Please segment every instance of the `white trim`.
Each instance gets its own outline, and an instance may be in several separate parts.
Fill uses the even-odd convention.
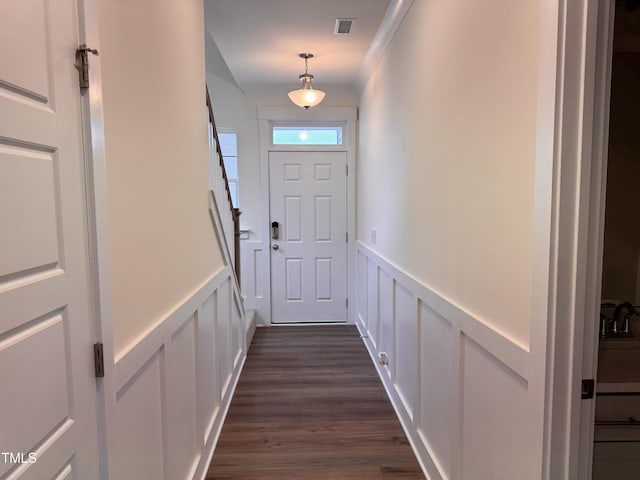
[[[223,281],[232,276],[229,265],[222,268],[205,282],[197,288],[182,301],[156,325],[144,332],[122,352],[116,356],[114,372],[115,378],[115,389],[118,393],[124,386],[161,347],[173,333],[180,329],[181,325],[190,318],[191,313],[195,311],[211,293],[219,288]]]
[[[414,1],[415,0],[392,0],[389,5],[360,67],[356,79],[356,85],[359,93],[362,93],[366,84],[385,52],[387,48],[408,12]]]
[[[358,252],[362,252],[375,265],[391,275],[394,280],[413,293],[420,301],[428,306],[450,322],[454,326],[490,353],[506,367],[525,381],[529,378],[529,352],[518,341],[499,331],[476,315],[466,310],[438,292],[430,288],[382,256],[360,241],[357,241]]]
[[[546,385],[547,381],[548,348],[547,343],[548,331],[553,331],[550,293],[554,279],[551,262],[553,237],[552,220],[554,185],[554,169],[553,160],[556,153],[556,127],[558,114],[555,107],[557,94],[560,35],[560,6],[556,0],[546,0],[540,4],[538,90],[536,150],[534,188],[533,234],[532,251],[532,303],[530,337],[531,367],[530,374],[531,403],[528,410],[537,418],[542,420],[532,424],[536,462],[540,464],[540,478],[549,478],[549,451],[551,447],[550,419],[543,420],[550,408],[546,406],[550,401],[551,395]]]
[[[265,280],[264,297],[260,304],[252,305],[256,309],[261,325],[271,325],[271,285],[269,205],[269,151],[346,151],[348,168],[347,185],[347,229],[349,241],[347,247],[347,268],[348,272],[347,289],[348,306],[347,313],[347,323],[355,323],[356,319],[355,311],[356,261],[356,222],[355,218],[356,184],[356,129],[357,107],[314,107],[308,110],[295,107],[264,107],[258,107],[260,154],[260,166],[259,170],[261,203],[261,216],[263,223],[261,243],[260,249],[265,253],[262,268]],[[291,123],[320,122],[327,124],[343,124],[343,144],[328,146],[302,146],[272,145],[271,129],[273,122],[287,122]]]
[[[109,457],[114,448],[113,420],[115,416],[115,393],[113,380],[114,350],[111,303],[111,281],[107,184],[104,125],[104,110],[102,90],[101,56],[90,56],[90,87],[82,92],[81,99],[86,185],[86,196],[89,236],[89,244],[93,301],[93,312],[95,320],[95,342],[103,343],[104,367],[104,378],[96,379],[98,406],[97,416],[100,454],[100,473],[103,480],[109,479]],[[84,43],[100,51],[99,10],[98,0],[78,0],[79,42]]]
[[[591,327],[584,317],[593,309],[585,308],[589,292],[589,275],[594,274],[587,267],[590,247],[587,238],[590,231],[589,202],[591,196],[593,111],[598,7],[598,1],[574,2],[566,0],[545,0],[541,5],[540,55],[534,221],[534,257],[532,298],[530,408],[535,417],[545,420],[534,425],[532,452],[541,467],[541,479],[578,479],[579,423],[583,402],[580,398],[580,381],[582,377],[584,332]]]
[[[608,133],[609,129],[615,2],[610,0],[599,3],[598,22],[598,36],[596,44],[596,56],[592,144],[591,173],[589,208],[588,245],[586,272],[586,299],[584,316],[585,320],[583,345],[582,370],[584,378],[597,378],[598,346],[598,321],[600,309],[604,232],[607,167],[608,159]],[[581,402],[578,438],[573,440],[572,449],[577,447],[577,478],[591,478],[593,460],[595,409],[596,401]]]

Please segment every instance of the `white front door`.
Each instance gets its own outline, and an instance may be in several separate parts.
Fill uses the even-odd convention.
[[[98,479],[99,473],[95,379],[93,375],[92,316],[91,312],[80,103],[77,72],[74,67],[74,54],[78,44],[78,21],[77,0],[7,0],[0,2],[0,479]]]
[[[347,321],[347,213],[346,152],[269,152],[270,196],[271,254],[271,299],[273,323],[328,322]]]

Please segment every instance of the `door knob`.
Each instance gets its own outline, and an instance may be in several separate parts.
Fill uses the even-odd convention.
[[[279,245],[276,243],[275,242],[272,246],[273,250],[277,250],[279,249]]]

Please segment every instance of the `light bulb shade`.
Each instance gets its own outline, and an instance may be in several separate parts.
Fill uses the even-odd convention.
[[[302,86],[300,89],[289,92],[288,95],[292,102],[297,105],[306,109],[317,105],[325,98],[325,93],[319,90],[314,90],[311,81],[313,76],[309,74],[303,74],[299,76],[302,81]]]

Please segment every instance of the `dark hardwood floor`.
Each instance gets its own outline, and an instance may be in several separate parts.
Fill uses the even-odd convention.
[[[245,479],[283,480],[288,479],[371,479],[425,479],[357,331],[353,325],[324,326],[274,327],[257,329],[206,478],[210,480]]]

